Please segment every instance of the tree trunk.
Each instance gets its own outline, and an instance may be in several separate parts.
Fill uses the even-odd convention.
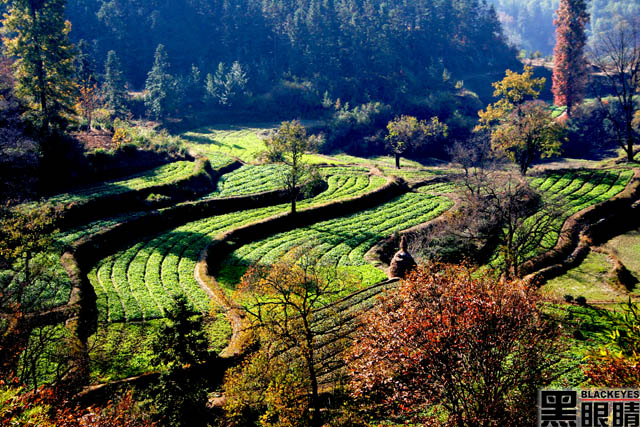
[[[627,146],[626,150],[627,154],[628,162],[633,162],[634,160],[634,152],[633,145],[634,147],[633,134],[633,130],[631,122],[630,121],[627,125]]]
[[[46,136],[49,132],[49,126],[50,120],[47,102],[47,98],[44,66],[39,41],[34,39],[33,41],[37,56],[36,65],[36,76],[40,100],[40,104],[43,116],[42,130]],[[36,25],[37,20],[36,11],[36,6],[33,1],[29,1],[29,8],[30,16],[33,21],[33,25]]]
[[[319,397],[317,375],[315,371],[315,367],[313,365],[313,358],[312,355],[309,361],[309,371],[311,383],[312,399],[312,405],[314,412],[312,416],[311,424],[315,427],[319,427],[322,425],[320,413],[320,399]]]
[[[399,153],[395,153],[395,165],[396,169],[400,169],[400,155]]]

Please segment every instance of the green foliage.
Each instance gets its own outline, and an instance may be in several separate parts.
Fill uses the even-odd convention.
[[[29,99],[37,113],[37,119],[43,131],[48,132],[50,125],[62,128],[66,126],[69,114],[71,114],[77,88],[74,82],[74,49],[69,40],[71,24],[64,18],[65,0],[46,0],[39,2],[24,0],[10,1],[9,9],[3,20],[3,39],[7,54],[17,58],[15,65],[16,89],[18,94]]]
[[[161,368],[161,375],[157,384],[154,388],[154,401],[159,415],[167,425],[176,426],[190,426],[197,422],[201,422],[206,411],[207,395],[207,385],[205,379],[193,369],[208,360],[208,345],[205,334],[202,328],[202,317],[192,315],[188,302],[184,297],[178,297],[167,321],[160,330],[154,343],[154,363]]]
[[[501,18],[501,22],[505,33],[511,43],[524,48],[523,58],[528,50],[536,58],[539,50],[544,56],[552,54],[554,44],[554,38],[549,36],[554,32],[554,18],[559,5],[559,0],[531,0],[523,1],[501,0],[491,0],[489,3],[495,6]],[[588,3],[587,12],[591,16],[589,30],[591,36],[613,29],[621,18],[630,18],[640,15],[640,3],[636,0],[595,0]]]
[[[561,203],[562,213],[554,222],[554,231],[543,235],[539,240],[530,242],[530,246],[537,248],[524,256],[526,260],[552,248],[558,240],[563,223],[567,218],[588,207],[610,199],[623,191],[633,176],[633,171],[600,171],[578,170],[577,171],[555,172],[531,180],[531,186],[541,193],[543,197]],[[504,259],[495,256],[490,263],[495,269]]]
[[[275,190],[282,188],[282,177],[286,170],[285,165],[271,164],[266,165],[245,165],[235,171],[225,175],[220,178],[216,191],[203,198],[236,196],[260,193],[261,192]]]
[[[5,263],[11,264],[22,259],[47,250],[51,247],[53,235],[56,231],[54,225],[57,213],[51,206],[44,206],[30,209],[24,206],[13,209],[0,209],[0,259]]]
[[[125,83],[121,68],[120,61],[115,51],[111,50],[108,53],[105,65],[105,73],[104,82],[102,86],[102,91],[106,108],[112,111],[116,117],[125,117],[128,112],[127,103],[127,99],[128,95],[126,90]]]
[[[154,55],[154,62],[153,66],[149,72],[145,85],[145,99],[144,97],[145,106],[153,118],[157,120],[163,120],[168,114],[173,102],[173,92],[174,78],[169,72],[169,66],[168,56],[163,44],[159,44]]]
[[[264,141],[266,148],[265,156],[272,161],[276,161],[285,165],[286,169],[282,176],[282,185],[289,193],[291,200],[291,213],[295,213],[296,209],[296,200],[299,193],[298,186],[313,179],[314,172],[314,168],[304,162],[303,157],[306,152],[317,150],[318,140],[314,137],[307,136],[306,130],[299,121],[295,120],[290,122],[283,122],[277,131]]]
[[[187,161],[178,161],[161,166],[120,180],[108,182],[92,187],[70,193],[64,193],[48,198],[47,202],[51,204],[66,204],[82,202],[94,198],[115,195],[130,191],[139,190],[173,182],[186,178],[194,173],[194,163]]]
[[[248,81],[247,75],[238,61],[235,60],[227,72],[223,63],[219,63],[217,70],[214,74],[208,74],[206,80],[205,86],[206,90],[206,95],[208,99],[218,104],[226,107],[230,107],[241,100],[245,93]]]
[[[513,64],[515,56],[506,44],[495,12],[483,3],[466,0],[459,2],[428,2],[418,5],[374,0],[370,4],[276,1],[265,5],[259,0],[233,0],[213,5],[200,1],[179,5],[169,2],[160,4],[138,3],[132,0],[88,2],[72,0],[69,8],[75,32],[100,41],[96,58],[105,58],[107,50],[115,50],[121,55],[127,79],[137,88],[144,83],[146,71],[150,68],[150,53],[162,42],[172,58],[176,58],[174,75],[188,75],[192,64],[199,64],[203,76],[211,73],[213,83],[219,61],[227,65],[219,80],[225,83],[230,66],[235,61],[240,63],[248,81],[247,89],[260,94],[252,100],[250,112],[263,111],[270,116],[285,111],[304,113],[318,113],[324,91],[354,105],[376,100],[389,104],[400,104],[414,96],[443,86],[442,77],[445,67],[452,76],[446,86],[451,86],[465,74],[478,75]]]
[[[492,150],[505,154],[520,166],[520,172],[524,175],[534,160],[559,154],[564,134],[563,128],[552,117],[552,113],[544,103],[531,101],[537,98],[545,82],[545,78],[533,78],[533,68],[525,65],[524,73],[520,74],[507,70],[505,78],[493,84],[495,89],[494,96],[501,98],[496,102],[491,104],[484,110],[479,111],[479,123],[475,129],[476,133],[487,129],[491,131]]]
[[[410,151],[415,151],[423,145],[432,143],[442,138],[446,138],[448,130],[448,126],[440,122],[438,117],[432,117],[429,122],[423,121],[419,121],[414,116],[403,116],[397,117],[387,125],[388,134],[385,139],[387,140],[391,148],[392,152],[396,157],[396,168],[400,168],[399,158],[403,154]]]

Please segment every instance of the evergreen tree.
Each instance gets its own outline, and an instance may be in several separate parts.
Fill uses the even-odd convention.
[[[224,63],[219,63],[218,67],[214,75],[208,73],[206,83],[206,91],[208,99],[220,105],[230,107],[235,103],[239,101],[241,96],[245,94],[248,78],[245,71],[238,61],[235,61],[227,72]]]
[[[183,86],[184,99],[183,103],[186,108],[190,110],[202,102],[204,95],[204,88],[199,68],[195,65],[192,65],[190,73],[182,79],[184,88]]]
[[[169,320],[163,325],[153,345],[155,357],[154,362],[163,370],[155,390],[155,402],[160,413],[167,425],[176,426],[202,425],[197,422],[201,419],[206,408],[207,396],[206,383],[199,368],[209,357],[206,335],[202,328],[202,315],[193,315],[189,302],[182,296],[177,298],[175,307],[169,314]]]
[[[77,45],[77,51],[75,64],[76,78],[82,88],[90,88],[95,81],[95,68],[92,59],[91,54],[90,56],[88,43],[82,38]]]
[[[3,20],[3,28],[4,42],[8,55],[17,58],[14,65],[17,93],[30,100],[37,112],[37,119],[43,132],[47,134],[52,124],[63,129],[67,122],[65,115],[72,112],[77,88],[74,82],[74,49],[69,40],[71,24],[63,18],[66,0],[42,0],[37,2],[26,0],[15,0],[10,2],[8,12]]]
[[[127,105],[127,93],[121,69],[120,61],[115,51],[109,51],[105,65],[105,80],[103,84],[102,90],[105,101],[105,106],[109,109],[113,111],[116,116],[121,117],[125,116],[128,112]]]
[[[557,13],[557,18],[554,22],[557,27],[556,31],[557,39],[554,51],[554,59],[553,84],[554,104],[567,107],[567,114],[569,117],[574,106],[582,101],[584,94],[587,76],[587,64],[584,54],[584,48],[586,43],[585,26],[589,20],[589,16],[587,12],[587,5],[585,0],[561,0]]]
[[[163,44],[159,44],[155,52],[154,59],[154,63],[148,75],[145,86],[145,105],[151,116],[157,120],[163,120],[167,115],[171,101],[174,80],[172,76],[168,71],[170,66],[168,60],[168,56]]]

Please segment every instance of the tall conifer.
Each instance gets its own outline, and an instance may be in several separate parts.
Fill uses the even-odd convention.
[[[174,79],[169,73],[169,66],[168,56],[163,44],[159,44],[155,52],[154,59],[154,64],[148,75],[145,86],[145,105],[151,116],[157,120],[161,120],[165,118],[168,112],[170,105]]]
[[[37,2],[26,0],[15,0],[10,2],[8,12],[3,20],[3,39],[8,55],[17,58],[15,65],[16,88],[18,93],[31,101],[41,127],[44,133],[48,133],[52,124],[62,128],[66,123],[66,113],[72,113],[77,87],[74,81],[74,49],[68,37],[72,25],[64,18],[66,0],[42,0]]]
[[[105,80],[103,84],[102,91],[105,98],[105,103],[106,107],[113,111],[116,116],[120,117],[124,116],[128,112],[127,105],[127,93],[124,80],[121,69],[120,61],[115,51],[111,50],[108,53],[105,65]]]
[[[567,115],[571,115],[573,107],[582,101],[587,77],[587,64],[584,54],[584,48],[586,43],[585,26],[589,22],[589,17],[585,0],[561,0],[557,12],[557,18],[554,22],[557,28],[556,32],[557,38],[554,53],[553,90],[555,106],[567,106]]]

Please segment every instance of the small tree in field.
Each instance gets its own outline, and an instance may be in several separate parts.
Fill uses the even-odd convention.
[[[339,275],[335,268],[324,266],[304,248],[298,248],[274,265],[267,267],[256,266],[249,270],[244,277],[239,289],[244,294],[249,296],[244,307],[261,335],[263,344],[269,347],[272,354],[280,354],[278,361],[273,362],[274,367],[284,361],[292,367],[277,378],[273,378],[267,382],[287,380],[290,385],[304,385],[302,396],[309,396],[308,407],[313,409],[311,416],[311,424],[317,426],[321,425],[318,364],[321,356],[318,351],[319,338],[323,335],[331,336],[327,331],[327,323],[331,323],[329,311],[323,314],[323,322],[319,322],[314,316],[315,311],[340,295],[347,289],[354,286],[348,277]],[[295,369],[301,369],[304,380],[296,379]],[[328,328],[335,332],[340,329],[340,321]],[[269,353],[263,353],[263,358]]]
[[[269,160],[281,162],[288,167],[283,176],[283,183],[290,196],[292,214],[296,213],[296,203],[299,193],[299,185],[311,178],[313,175],[314,168],[302,160],[305,153],[315,150],[318,142],[316,138],[308,136],[305,129],[298,120],[283,122],[278,130],[271,136],[264,141],[266,148],[266,155]]]
[[[385,138],[395,156],[395,164],[397,169],[400,169],[400,159],[402,155],[417,148],[422,145],[430,143],[439,138],[447,137],[448,127],[446,124],[440,122],[437,117],[432,117],[429,122],[423,120],[419,121],[416,117],[403,115],[389,122],[387,126],[388,134]]]
[[[435,265],[420,268],[406,279],[399,290],[387,295],[380,305],[364,315],[361,329],[347,358],[347,365],[351,373],[351,385],[354,395],[375,408],[381,408],[383,414],[402,413],[415,416],[415,421],[454,426],[487,425],[515,426],[532,425],[536,418],[537,389],[546,383],[553,360],[548,354],[553,351],[554,331],[543,319],[537,307],[538,301],[535,291],[518,282],[499,282],[484,274],[476,274],[464,266]]]
[[[582,101],[587,79],[587,62],[584,55],[584,48],[586,43],[585,26],[589,20],[589,15],[587,11],[587,5],[585,0],[561,0],[557,12],[557,18],[554,23],[557,27],[556,32],[557,38],[554,54],[553,84],[554,104],[560,106],[566,106],[567,115],[571,116],[573,107]]]
[[[563,128],[551,117],[551,113],[544,103],[532,101],[538,97],[545,82],[545,78],[532,78],[533,72],[531,67],[527,66],[522,74],[515,73],[507,70],[505,78],[501,81],[493,84],[495,89],[494,96],[501,99],[479,112],[479,122],[474,131],[490,131],[493,151],[502,152],[519,165],[521,172],[524,176],[534,160],[551,156],[559,153],[563,136]]]

